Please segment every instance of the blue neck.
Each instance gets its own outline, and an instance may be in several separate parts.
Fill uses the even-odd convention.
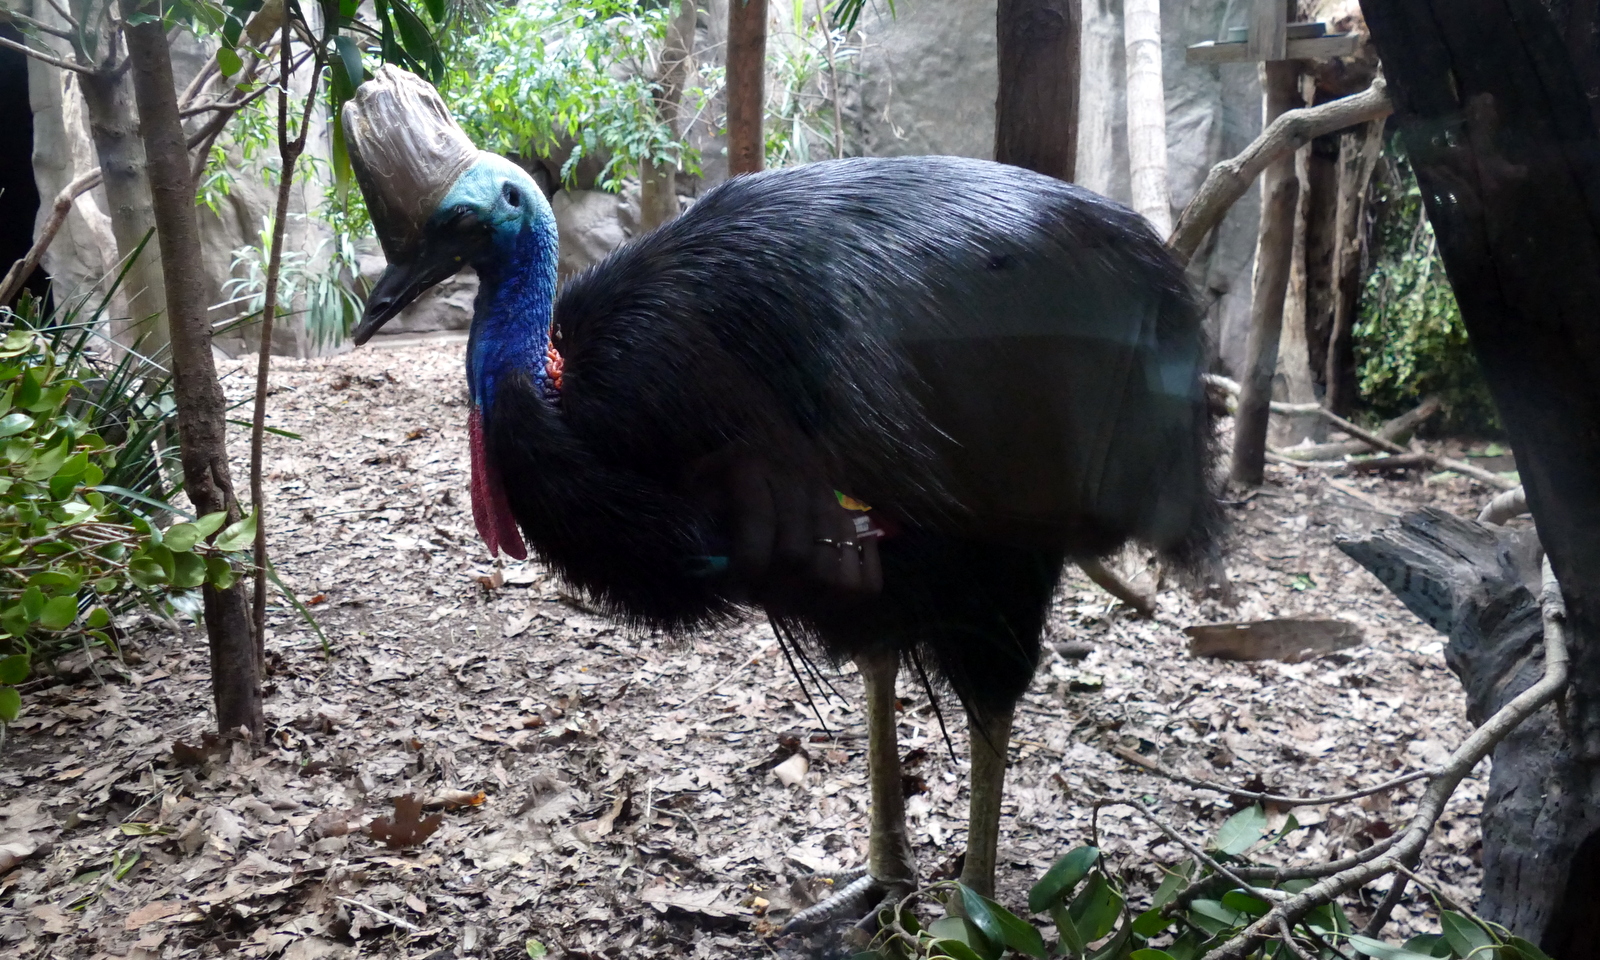
[[[528,372],[542,395],[546,377],[546,358],[557,273],[557,248],[554,224],[534,222],[523,225],[517,233],[497,240],[493,254],[475,265],[480,281],[469,338],[467,372],[473,403],[487,414],[493,405],[497,384],[515,369]]]

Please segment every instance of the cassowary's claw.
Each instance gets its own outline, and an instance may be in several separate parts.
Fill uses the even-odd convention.
[[[832,881],[835,885],[852,883],[868,875],[870,867],[866,863],[854,867],[838,870],[816,870],[807,875],[807,879],[814,879]]]
[[[785,934],[809,931],[830,922],[856,918],[858,927],[876,929],[877,916],[881,908],[895,904],[913,888],[910,884],[882,882],[868,874],[864,867],[846,871],[838,871],[840,875],[860,873],[858,877],[826,899],[798,913],[786,923],[781,932]]]

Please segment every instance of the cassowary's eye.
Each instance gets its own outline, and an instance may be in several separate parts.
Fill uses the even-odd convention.
[[[511,207],[516,208],[520,207],[521,201],[521,196],[519,190],[511,184],[507,184],[504,188],[504,195],[507,202]]]

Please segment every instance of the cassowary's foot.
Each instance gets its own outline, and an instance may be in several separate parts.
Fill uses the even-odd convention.
[[[806,932],[831,923],[844,920],[855,920],[857,928],[870,935],[877,931],[877,918],[881,910],[894,906],[914,889],[914,884],[903,881],[881,881],[871,876],[865,866],[840,873],[840,878],[853,874],[856,878],[847,883],[828,898],[796,914],[783,928],[782,933]]]

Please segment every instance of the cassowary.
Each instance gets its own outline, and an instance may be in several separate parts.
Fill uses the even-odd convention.
[[[944,682],[965,707],[973,731],[969,834],[962,880],[992,895],[1002,784],[1014,706],[1035,673],[1048,605],[1065,561],[1101,557],[1134,540],[1190,566],[1211,548],[1215,507],[1207,469],[1212,428],[1199,377],[1204,355],[1198,315],[1179,266],[1136,214],[1081,189],[1013,167],[957,158],[845,159],[737,178],[709,192],[683,215],[558,288],[556,222],[542,192],[519,166],[473,148],[426,83],[386,66],[346,110],[347,142],[389,261],[355,337],[359,344],[427,287],[470,265],[481,279],[467,354],[474,519],[489,548],[522,558],[525,542],[558,574],[628,621],[683,632],[763,607],[781,633],[858,667],[865,684],[871,804],[866,873],[824,913],[871,906],[879,896],[906,893],[917,877],[904,819],[893,694],[903,663]]]

